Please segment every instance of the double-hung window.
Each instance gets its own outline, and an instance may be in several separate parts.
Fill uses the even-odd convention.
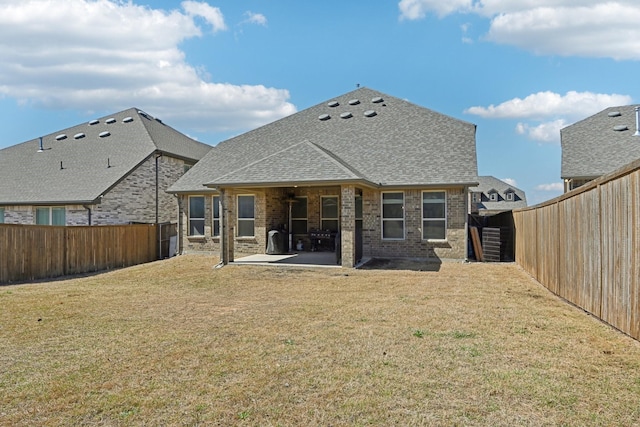
[[[212,235],[215,237],[220,236],[220,196],[213,196],[212,199]]]
[[[292,223],[291,225],[293,234],[307,234],[308,230],[307,226],[308,222],[307,211],[307,197],[296,197],[291,207],[291,217]]]
[[[62,226],[66,225],[66,213],[64,207],[37,207],[36,210],[36,224],[41,225],[58,225]]]
[[[237,199],[237,237],[255,237],[255,196],[251,195],[239,195]]]
[[[204,236],[205,222],[205,200],[204,196],[189,196],[189,213],[188,236]]]
[[[333,232],[337,232],[339,228],[339,201],[338,196],[321,196],[321,230],[328,230]]]
[[[426,240],[446,240],[446,192],[442,191],[426,191],[422,193],[422,210],[423,234],[422,238]]]
[[[404,192],[384,192],[382,195],[382,238],[399,240],[404,239],[404,223],[405,219],[404,210]]]

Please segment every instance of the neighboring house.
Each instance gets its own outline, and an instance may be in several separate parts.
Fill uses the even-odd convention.
[[[640,158],[640,122],[638,106],[629,105],[608,108],[598,113],[561,130],[562,157],[561,176],[564,181],[564,188],[566,192],[578,187],[596,178],[614,171],[631,162]]]
[[[478,176],[479,185],[470,188],[471,205],[471,214],[487,215],[491,215],[515,209],[527,207],[525,192],[516,187],[509,184],[492,176]]]
[[[135,222],[149,223],[177,221],[175,197],[165,192],[186,170],[204,156],[211,148],[180,133],[151,116],[135,108],[88,122],[0,150],[0,222],[19,224],[85,225],[125,224]]]
[[[359,260],[372,257],[407,257],[439,259],[464,259],[466,255],[467,235],[468,187],[477,185],[476,126],[367,88],[360,88],[218,144],[214,149],[168,190],[180,196],[181,230],[180,249],[182,253],[193,251],[220,252],[223,264],[243,254],[265,254],[270,230],[283,230],[291,233],[292,249],[313,249],[318,245],[332,248],[333,238],[343,266],[353,267]]]

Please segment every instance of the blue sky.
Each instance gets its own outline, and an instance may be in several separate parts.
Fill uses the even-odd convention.
[[[602,1],[590,0],[385,0],[326,0],[322,2],[287,0],[158,1],[148,0],[2,0],[0,8],[0,149],[92,119],[132,107],[140,108],[187,135],[213,145],[225,139],[355,89],[360,84],[477,125],[478,173],[504,179],[526,191],[530,205],[561,194],[559,129],[608,107],[638,103],[640,44],[640,4],[635,0]]]

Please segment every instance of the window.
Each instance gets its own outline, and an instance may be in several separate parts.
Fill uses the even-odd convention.
[[[512,192],[507,192],[506,195],[506,200],[509,201],[513,201],[514,199],[514,193]]]
[[[422,207],[423,229],[423,239],[428,240],[446,240],[446,194],[444,191],[432,192],[426,192],[425,190],[422,194],[423,209]]]
[[[307,197],[295,197],[296,202],[292,203],[291,217],[292,221],[291,230],[293,234],[307,234],[308,231],[307,224],[308,219],[307,214]]]
[[[400,192],[395,192],[393,193],[382,193],[382,239],[404,239],[404,193]]]
[[[4,223],[4,208],[0,208],[0,223]]]
[[[212,199],[212,236],[220,236],[220,196],[213,196]]]
[[[489,198],[490,196],[490,201],[498,201],[498,194],[495,192],[491,193],[490,192]]]
[[[255,197],[252,195],[242,195],[237,198],[238,203],[237,216],[238,214],[237,223],[237,237],[252,237],[256,234],[254,230],[255,224]]]
[[[205,207],[204,196],[189,196],[189,213],[188,236],[204,236],[205,216]]]
[[[483,193],[477,192],[473,192],[472,195],[472,202],[475,203],[480,203],[481,201],[481,194]]]
[[[40,207],[36,209],[36,224],[41,225],[57,225],[62,226],[66,225],[66,215],[64,207]]]
[[[321,196],[321,230],[328,230],[333,232],[337,232],[339,228],[339,212],[338,205],[339,205],[337,196]]]

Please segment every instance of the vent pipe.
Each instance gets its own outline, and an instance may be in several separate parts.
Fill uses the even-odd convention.
[[[38,152],[42,152],[44,151],[43,144],[43,139],[41,136],[39,139],[39,148]]]
[[[636,106],[635,108],[636,122],[636,131],[634,135],[635,136],[640,136],[640,106]]]

